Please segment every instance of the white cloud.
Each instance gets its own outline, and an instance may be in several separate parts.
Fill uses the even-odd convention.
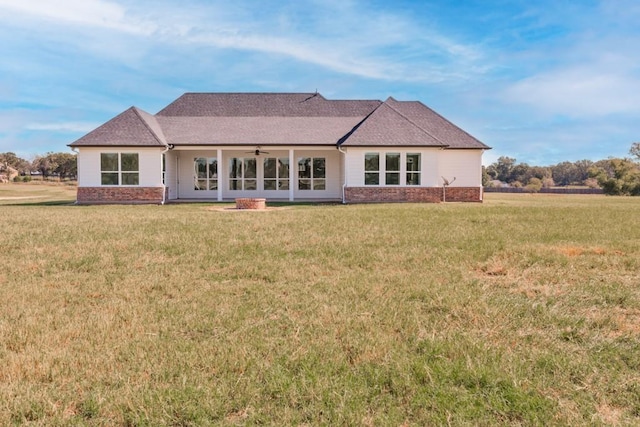
[[[507,101],[529,105],[546,114],[561,115],[572,117],[581,116],[604,116],[617,113],[628,114],[640,112],[640,105],[637,100],[637,95],[640,91],[640,78],[612,70],[599,70],[595,67],[585,66],[569,68],[540,74],[519,81],[506,90]]]
[[[640,10],[636,0],[621,0],[614,2],[602,1],[594,7],[586,8],[572,4],[566,13],[557,15],[565,17],[566,22],[553,24],[564,31],[547,39],[542,43],[529,43],[523,51],[508,53],[510,61],[518,62],[516,69],[524,76],[512,82],[501,91],[502,101],[524,105],[543,116],[559,116],[586,119],[616,115],[630,116],[640,114],[640,104],[637,100],[637,95],[640,91],[640,51],[637,47],[640,41],[637,25],[637,15]],[[561,7],[565,7],[564,3],[555,2]],[[572,13],[567,13],[576,8]]]
[[[147,11],[134,3],[128,4],[121,1],[95,0],[65,0],[53,3],[47,0],[0,0],[0,7],[19,14],[27,25],[35,25],[40,19],[55,27],[48,33],[92,52],[97,56],[117,57],[133,63],[144,48],[149,55],[169,49],[180,49],[183,55],[201,55],[204,50],[212,48],[247,51],[279,55],[336,72],[373,79],[414,82],[441,82],[483,72],[480,62],[481,55],[477,47],[465,45],[429,28],[427,32],[413,17],[394,12],[377,11],[357,2],[281,5],[277,7],[258,6],[249,12],[233,4],[203,3],[192,2],[178,5],[162,2]],[[119,37],[100,36],[93,33],[94,29],[112,30]],[[138,40],[123,41],[118,35],[137,36]],[[79,30],[79,34],[69,37],[65,33]],[[60,29],[69,24],[75,25],[75,29]]]
[[[111,29],[136,34],[150,34],[157,28],[153,24],[139,20],[134,21],[127,16],[125,8],[114,2],[102,0],[65,0],[52,2],[48,0],[0,0],[0,8],[8,9],[15,13],[19,13],[36,17],[63,24],[69,23],[87,26]]]
[[[85,133],[90,131],[94,129],[100,125],[100,123],[88,122],[52,122],[50,123],[30,123],[25,125],[24,128],[25,130],[36,131],[43,131],[66,132],[81,132]]]

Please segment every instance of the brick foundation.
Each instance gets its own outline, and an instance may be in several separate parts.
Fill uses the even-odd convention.
[[[446,195],[446,202],[482,202],[482,188],[478,187],[447,187],[445,197]]]
[[[126,204],[145,203],[161,203],[163,187],[78,187],[77,192],[77,204],[122,203]]]
[[[236,209],[262,210],[266,208],[266,199],[262,198],[235,198]]]
[[[391,202],[421,202],[434,203],[443,202],[443,187],[347,187],[345,190],[345,202],[350,203]],[[450,187],[446,189],[446,201],[453,202],[481,202],[481,188],[477,187]]]

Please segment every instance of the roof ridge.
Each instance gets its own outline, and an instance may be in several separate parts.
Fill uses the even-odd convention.
[[[143,110],[138,108],[138,107],[133,106],[129,108],[134,110],[134,112],[142,122],[143,124],[151,134],[156,140],[158,142],[161,144],[166,146],[167,144],[161,140],[154,130],[151,128],[146,120],[140,113],[141,111],[147,114],[155,119],[155,116],[150,114]]]
[[[278,94],[285,95],[322,95],[318,92],[312,92],[185,92],[179,96],[190,95],[243,95],[247,94],[268,95]]]
[[[383,103],[386,105],[403,118],[421,131],[442,144],[442,146],[447,147],[450,145],[445,143],[434,135],[429,132],[421,126],[416,123],[407,117],[398,110],[391,105],[387,103],[388,100]],[[396,102],[401,102],[394,99],[390,97],[389,98]]]
[[[346,134],[338,140],[336,144],[338,148],[344,144],[347,140],[365,121],[376,111],[385,103],[383,102],[378,100],[379,104],[369,113],[359,122]]]

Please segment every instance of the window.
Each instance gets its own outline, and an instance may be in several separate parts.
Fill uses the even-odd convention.
[[[326,190],[326,162],[325,158],[316,158],[307,157],[298,159],[298,190]]]
[[[381,176],[384,176],[384,186],[397,186],[401,185],[414,186],[421,185],[421,153],[391,153],[365,153],[364,158],[364,184],[375,186],[382,184]],[[405,163],[405,169],[401,167],[403,160]],[[384,168],[381,164],[384,155]],[[403,178],[403,172],[406,172]]]
[[[229,186],[230,190],[257,190],[257,173],[256,164],[257,166],[256,158],[230,158],[229,179]]]
[[[385,156],[385,185],[400,185],[400,153],[387,153]]]
[[[380,163],[380,159],[379,153],[365,153],[365,185],[379,185],[380,180],[379,179]]]
[[[406,185],[421,185],[421,153],[407,153],[406,158]]]
[[[139,185],[139,158],[138,153],[101,153],[101,185],[107,186],[114,185],[132,186]]]
[[[289,190],[289,158],[265,158],[263,163],[264,169],[264,190]]]
[[[194,159],[194,190],[218,190],[218,169],[217,158],[210,158],[198,157]]]

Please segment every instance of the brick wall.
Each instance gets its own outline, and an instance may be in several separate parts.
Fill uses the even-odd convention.
[[[236,205],[236,209],[244,209],[255,210],[266,209],[266,199],[262,198],[236,198],[235,201]]]
[[[345,188],[345,198],[348,203],[373,202],[440,202],[442,198],[442,189],[437,187],[350,187]]]
[[[161,203],[163,187],[78,187],[77,192],[77,203],[82,204],[107,203]]]
[[[347,187],[345,190],[345,202],[352,203],[381,202],[428,202],[435,203],[443,201],[443,191],[442,187]],[[446,189],[446,201],[455,202],[481,202],[481,189],[476,187],[451,187]]]
[[[446,187],[446,202],[482,202],[481,196],[482,194],[482,189],[479,187]]]

